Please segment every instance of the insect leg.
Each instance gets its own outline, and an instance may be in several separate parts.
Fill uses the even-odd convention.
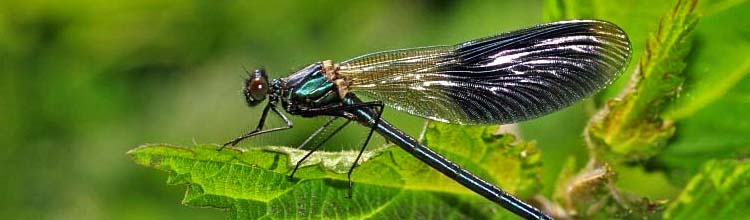
[[[371,110],[375,107],[378,107],[378,111],[377,115],[374,120],[365,118],[353,118],[349,120],[367,120],[369,121],[361,121],[367,124],[371,124],[371,129],[369,133],[352,166],[349,170],[347,174],[349,187],[348,197],[351,198],[352,194],[353,183],[351,180],[351,175],[358,162],[362,155],[373,134],[375,129],[380,121],[380,117],[382,114],[384,108],[384,104],[380,101],[373,101],[371,102],[364,102],[352,103],[347,105],[339,106],[335,106],[316,108],[305,110],[309,113],[319,114],[324,115],[340,115],[344,112],[359,110],[365,110],[363,109]]]
[[[315,131],[302,143],[297,147],[296,148],[296,149],[300,149],[302,148],[309,143],[312,139],[318,135],[334,122],[336,120],[340,117],[331,117],[328,121]]]
[[[379,101],[372,101],[374,102],[362,103],[364,104],[368,104],[374,107],[376,106],[379,107],[377,116],[372,124],[370,131],[356,158],[354,162],[350,168],[347,174],[348,180],[349,185],[348,198],[352,198],[353,190],[353,183],[351,179],[351,176],[355,167],[357,166],[358,162],[367,146],[374,132],[380,121],[382,113],[383,113],[384,107],[383,103]]]
[[[289,179],[292,179],[294,175],[304,161],[316,151],[326,142],[346,126],[352,121],[348,119],[348,121],[338,127],[330,134],[326,137],[306,154],[305,156],[296,163],[295,167],[289,177]],[[304,145],[308,142],[315,136],[319,133],[326,127],[330,125],[337,117],[335,117],[331,119],[324,125],[325,126],[320,128],[309,137],[300,147]]]
[[[256,129],[243,135],[232,140],[224,144],[219,150],[221,150],[229,145],[234,146],[241,141],[247,138],[262,134],[267,133],[284,130],[292,128],[293,124],[288,118],[287,116],[282,113],[273,105],[269,103],[264,109]],[[269,110],[271,110],[284,120],[287,126],[285,126],[274,128],[263,130],[263,128]]]

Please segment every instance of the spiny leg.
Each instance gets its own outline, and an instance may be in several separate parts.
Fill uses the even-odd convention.
[[[348,121],[341,125],[336,128],[332,133],[327,136],[296,163],[295,167],[289,177],[289,179],[293,179],[293,177],[296,172],[304,161],[316,151],[326,142],[329,140],[351,122],[351,120],[348,120]],[[319,129],[304,142],[300,147],[305,144],[315,135],[316,135],[322,131],[324,127],[322,127]],[[326,127],[330,125],[336,118],[333,118],[327,122],[324,126]]]
[[[312,139],[318,135],[329,126],[336,120],[340,117],[332,117],[325,123],[319,128],[315,131],[301,144],[297,147],[296,148],[296,149],[300,149],[302,148],[309,143]]]
[[[284,130],[292,128],[293,124],[288,118],[287,116],[282,113],[273,105],[269,103],[264,109],[256,129],[243,135],[232,140],[228,142],[223,145],[218,150],[220,151],[229,145],[234,146],[244,139],[252,137],[258,135],[278,131]],[[279,116],[286,122],[286,126],[262,130],[266,120],[269,110],[271,110]]]
[[[382,114],[384,107],[383,103],[380,101],[372,101],[374,102],[354,103],[350,104],[341,106],[334,106],[315,108],[307,109],[306,111],[311,114],[328,115],[341,115],[343,112],[356,110],[367,109],[375,107],[379,107],[378,113],[366,140],[359,152],[359,153],[354,162],[347,175],[348,177],[349,188],[348,197],[351,198],[352,196],[352,188],[353,184],[351,180],[351,175],[366,147],[373,134],[375,129],[380,121],[380,116]]]
[[[355,167],[357,166],[358,162],[367,146],[374,132],[380,121],[382,113],[384,109],[384,105],[379,101],[374,101],[363,104],[369,104],[375,107],[379,107],[377,116],[364,143],[359,152],[354,162],[347,173],[349,188],[348,194],[348,198],[352,198],[353,190],[353,183],[351,179],[351,176]]]

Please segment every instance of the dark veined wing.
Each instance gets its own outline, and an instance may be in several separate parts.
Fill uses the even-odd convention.
[[[630,44],[626,34],[616,25],[604,21],[586,20],[576,20],[551,23],[471,41],[452,46],[437,46],[380,52],[361,56],[340,63],[339,76],[349,81],[349,91],[383,101],[385,105],[423,117],[438,121],[461,124],[505,124],[535,118],[563,108],[602,89],[616,79],[629,60]]]

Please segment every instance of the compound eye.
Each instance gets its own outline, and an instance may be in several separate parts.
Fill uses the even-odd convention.
[[[268,83],[266,79],[262,77],[256,77],[249,81],[247,86],[247,90],[252,98],[257,101],[263,100],[266,98],[268,90]]]

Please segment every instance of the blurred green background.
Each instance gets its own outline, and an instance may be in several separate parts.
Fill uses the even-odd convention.
[[[134,164],[124,152],[143,143],[168,143],[186,145],[197,143],[222,143],[256,125],[259,109],[247,109],[240,92],[245,66],[249,69],[264,66],[273,78],[282,76],[313,62],[326,59],[338,61],[374,51],[440,44],[450,44],[541,23],[541,1],[322,1],[316,2],[202,1],[137,0],[129,1],[9,1],[0,1],[0,175],[0,219],[223,219],[226,215],[217,211],[184,207],[178,202],[185,188],[165,185],[165,174]],[[583,103],[544,118],[521,124],[523,138],[536,140],[545,160],[545,186],[552,186],[563,160],[570,156],[585,156],[582,129],[590,113]],[[284,134],[259,139],[256,143],[294,146],[302,141],[313,126],[295,117],[298,129]],[[422,119],[387,111],[386,118],[417,136]],[[345,145],[359,140],[362,135],[348,133],[331,145]],[[551,193],[552,187],[547,187],[544,192]]]

